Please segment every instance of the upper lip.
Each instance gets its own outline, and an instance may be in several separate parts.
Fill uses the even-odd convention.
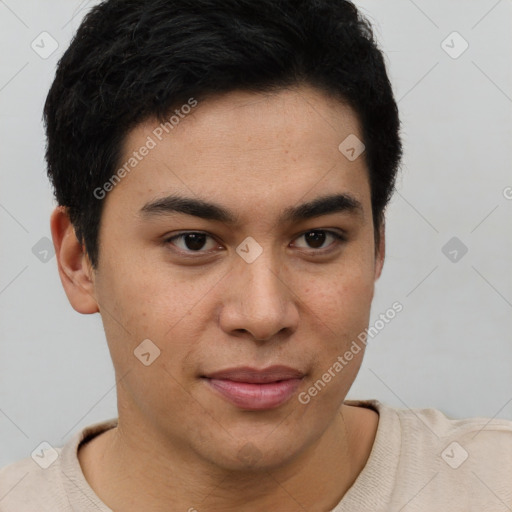
[[[211,379],[221,379],[249,383],[269,383],[284,380],[300,378],[304,377],[304,373],[296,369],[281,365],[276,365],[261,369],[257,369],[250,367],[239,367],[226,369],[210,373],[204,376],[205,377]]]

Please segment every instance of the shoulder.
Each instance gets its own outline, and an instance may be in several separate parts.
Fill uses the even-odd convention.
[[[503,456],[512,454],[512,420],[497,418],[480,417],[456,418],[451,417],[439,409],[433,408],[396,408],[383,403],[375,399],[369,400],[346,400],[345,404],[375,409],[380,415],[379,430],[392,430],[395,437],[400,436],[403,449],[412,443],[417,449],[423,447],[430,449],[449,440],[459,440],[474,448],[483,445],[487,449],[496,446],[503,450]]]
[[[30,456],[13,463],[0,469],[0,512],[59,512],[75,510],[88,510],[92,507],[99,512],[110,511],[99,499],[90,487],[83,474],[77,455],[78,448],[82,442],[87,442],[97,435],[117,425],[117,418],[112,418],[86,427],[75,433],[63,447],[53,447],[48,443],[42,443]]]
[[[33,460],[39,455],[34,453],[34,458],[28,457],[15,462],[0,469],[0,512],[27,512],[50,511],[60,506],[59,499],[64,493],[61,477],[59,459],[62,448],[52,448],[51,451],[40,451],[40,461]]]
[[[492,454],[498,457],[495,461],[500,459],[512,465],[512,420],[482,417],[474,417],[458,419],[450,417],[439,409],[426,408],[424,409],[394,409],[401,425],[403,444],[430,450],[435,447],[444,449],[440,454],[444,460],[449,459],[452,453],[464,455],[463,450],[467,451],[469,460],[470,453],[475,455],[488,454],[487,458]],[[446,447],[447,453],[443,452]]]
[[[512,506],[512,420],[478,417],[457,419],[449,416],[440,410],[432,408],[425,409],[394,409],[400,424],[401,433],[401,452],[398,476],[405,483],[398,495],[406,491],[406,496],[412,497],[420,488],[424,491],[414,500],[436,507],[449,505],[466,510],[501,510],[504,504],[508,507]]]
[[[376,400],[357,401],[357,405],[374,408],[380,416],[376,437],[366,472],[365,491],[377,493],[386,501],[387,510],[399,510],[405,506],[409,510],[447,510],[465,512],[482,512],[502,510],[512,510],[512,421],[487,417],[453,418],[436,408],[397,408],[386,405]]]

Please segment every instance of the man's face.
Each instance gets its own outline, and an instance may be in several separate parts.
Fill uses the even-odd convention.
[[[369,182],[363,155],[351,162],[337,148],[351,133],[363,139],[353,110],[311,88],[302,88],[271,95],[236,92],[200,103],[161,140],[157,139],[159,121],[148,121],[136,127],[126,139],[120,167],[151,138],[156,144],[106,197],[100,232],[99,266],[93,277],[95,298],[98,303],[118,380],[119,417],[127,430],[150,433],[158,442],[226,468],[241,469],[251,461],[266,468],[290,459],[312,444],[334,419],[360,367],[363,349],[306,404],[299,399],[346,351],[368,325],[372,296],[382,261],[375,253]],[[299,377],[280,384],[233,384],[232,380],[210,378],[214,372],[243,367],[260,370],[279,364],[297,370]],[[199,211],[175,212],[162,200],[170,195],[213,203],[230,214],[232,221],[198,217]],[[335,200],[320,212],[283,216],[300,205],[333,195],[345,195],[349,200]],[[150,353],[142,357],[146,367],[133,351]]]

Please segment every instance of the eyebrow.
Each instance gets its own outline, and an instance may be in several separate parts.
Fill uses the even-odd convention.
[[[235,214],[221,205],[204,200],[176,195],[170,195],[147,203],[140,210],[141,216],[147,219],[157,216],[171,215],[176,213],[194,216],[208,220],[218,221],[226,224],[237,225],[240,218]],[[279,222],[284,223],[298,222],[334,213],[342,213],[363,214],[363,207],[360,201],[349,194],[343,193],[321,196],[309,202],[286,208],[279,217]]]

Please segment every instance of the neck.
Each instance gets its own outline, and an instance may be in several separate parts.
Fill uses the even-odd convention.
[[[244,471],[227,471],[216,466],[183,448],[177,449],[167,443],[159,443],[156,438],[138,427],[136,433],[125,428],[121,416],[117,427],[106,432],[80,448],[78,456],[86,479],[94,491],[109,508],[126,512],[145,510],[151,511],[228,512],[234,511],[255,512],[274,509],[283,512],[325,512],[335,507],[363,469],[373,445],[379,415],[368,409],[343,405],[333,421],[319,438],[284,465]],[[152,439],[152,442],[140,442],[144,439]]]

